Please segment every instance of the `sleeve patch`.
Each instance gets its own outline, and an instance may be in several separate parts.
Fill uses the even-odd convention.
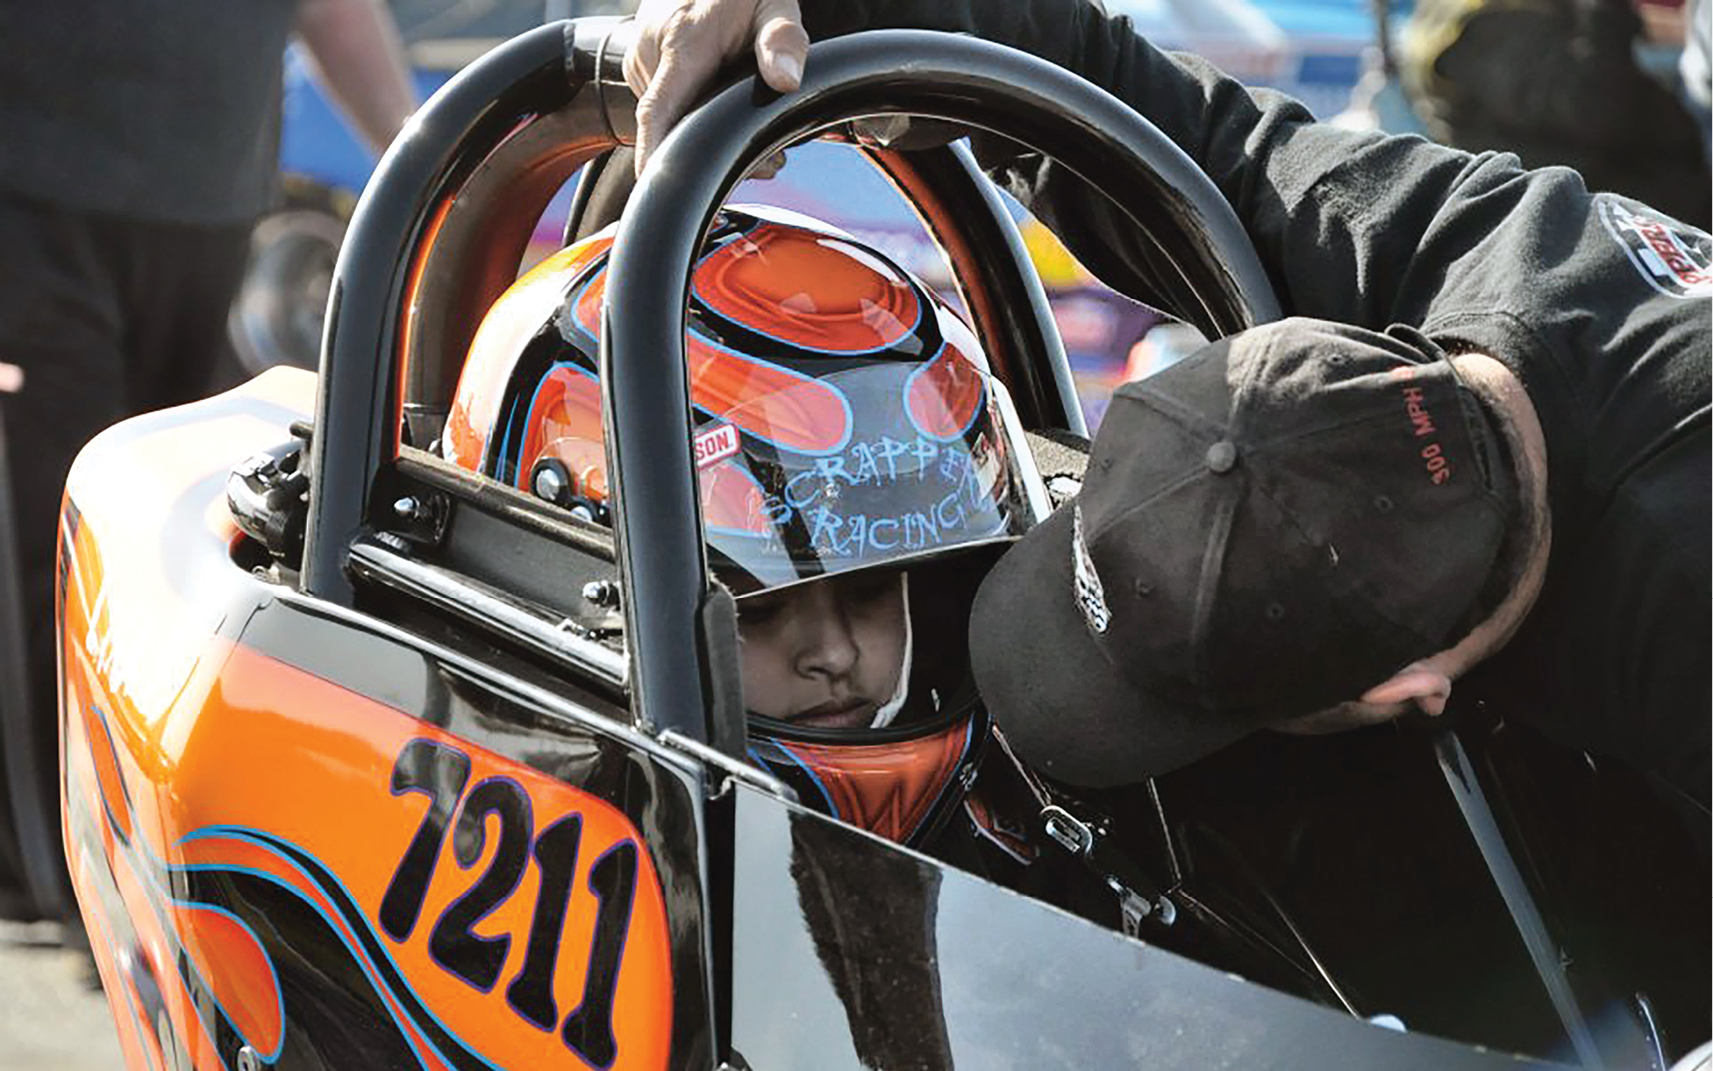
[[[1631,264],[1652,288],[1670,297],[1685,299],[1713,296],[1713,239],[1707,234],[1636,204],[1626,205],[1617,198],[1605,194],[1598,198],[1598,213],[1608,232],[1623,248]]]

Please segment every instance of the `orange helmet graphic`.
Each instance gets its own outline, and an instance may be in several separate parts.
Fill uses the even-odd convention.
[[[818,730],[751,713],[750,757],[794,784],[807,802],[897,840],[920,839],[958,798],[987,735],[987,721],[968,684],[963,634],[975,578],[996,550],[1034,523],[1042,498],[1007,399],[973,333],[950,306],[879,251],[804,217],[769,209],[723,210],[692,273],[686,335],[693,443],[707,546],[714,574],[741,596],[863,569],[883,568],[908,573],[907,651],[898,699],[882,727]],[[473,341],[439,448],[447,459],[602,523],[608,520],[608,490],[600,408],[598,351],[611,231],[564,249],[520,280],[491,309]],[[952,616],[928,628],[922,622],[948,605]]]

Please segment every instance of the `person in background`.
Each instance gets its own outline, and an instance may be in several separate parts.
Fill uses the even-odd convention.
[[[1705,158],[1713,163],[1713,110],[1713,64],[1710,60],[1710,40],[1713,36],[1713,10],[1705,0],[1689,0],[1685,14],[1685,39],[1679,61],[1680,97],[1696,123],[1701,139]]]
[[[1697,227],[1708,227],[1710,174],[1703,146],[1705,136],[1665,81],[1646,71],[1637,59],[1638,46],[1682,43],[1682,4],[1617,0],[1420,0],[1405,32],[1400,66],[1404,84],[1431,137],[1469,151],[1498,150],[1516,153],[1526,168],[1565,164],[1581,172],[1589,189],[1631,196]]]
[[[62,488],[74,455],[95,432],[129,415],[191,400],[203,393],[225,339],[228,308],[245,268],[251,225],[275,199],[283,52],[294,33],[359,132],[378,153],[398,134],[417,104],[396,24],[382,0],[140,0],[122,5],[88,0],[9,5],[0,39],[0,183],[0,430],[10,471],[0,476],[15,521],[21,612],[13,627],[26,637],[27,720],[35,754],[11,756],[40,772],[41,799],[15,801],[21,810],[37,805],[57,815],[53,628],[56,521]],[[5,794],[0,792],[0,916],[26,917],[53,908],[27,895],[17,843]],[[16,732],[0,746],[21,746]]]

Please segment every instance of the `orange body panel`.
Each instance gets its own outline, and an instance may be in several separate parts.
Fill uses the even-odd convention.
[[[242,623],[223,620],[231,591],[258,585],[228,555],[236,532],[224,515],[224,474],[250,451],[283,439],[284,422],[255,415],[306,410],[311,377],[274,372],[239,393],[120,427],[92,444],[73,472],[62,542],[62,786],[71,873],[129,1065],[138,1071],[173,1065],[162,1049],[177,1044],[195,1067],[216,1071],[233,1033],[265,1060],[276,1058],[294,1025],[283,1001],[278,949],[293,941],[337,939],[422,1067],[580,1068],[658,1071],[668,1060],[673,990],[665,903],[647,844],[623,812],[598,798],[375,701],[232,641]],[[322,937],[261,932],[206,894],[233,880],[264,888],[326,927]],[[407,769],[422,754],[444,757],[468,773],[459,785],[411,786]],[[442,843],[405,861],[436,805],[444,811]],[[601,1023],[560,1025],[602,1010],[608,1000],[613,1051],[603,1060]],[[171,1037],[162,1033],[137,980],[152,975]],[[407,928],[381,921],[388,896],[417,908]],[[459,947],[499,967],[484,988]],[[536,855],[517,865],[520,838]]]

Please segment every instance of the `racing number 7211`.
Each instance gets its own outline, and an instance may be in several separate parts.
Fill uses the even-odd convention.
[[[421,793],[430,799],[426,811],[382,898],[378,921],[393,940],[404,942],[414,930],[456,810],[466,834],[454,839],[454,854],[460,869],[473,867],[483,854],[488,816],[498,818],[500,832],[493,856],[483,874],[445,909],[430,932],[429,952],[440,966],[484,993],[493,989],[511,943],[511,935],[480,936],[473,927],[513,894],[531,857],[540,875],[522,966],[507,987],[507,1004],[539,1029],[552,1030],[559,1018],[552,980],[578,865],[583,823],[581,814],[571,812],[535,835],[529,795],[509,777],[488,777],[465,794],[471,768],[469,756],[455,747],[419,737],[406,744],[397,757],[391,776],[391,794]],[[636,843],[627,839],[605,851],[588,869],[588,887],[599,901],[581,999],[559,1027],[563,1043],[596,1068],[611,1066],[618,1047],[612,1029],[613,1003],[636,886],[638,864]]]

